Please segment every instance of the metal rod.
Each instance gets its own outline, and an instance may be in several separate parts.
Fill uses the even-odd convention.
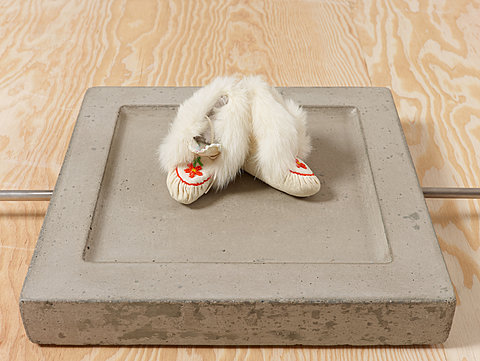
[[[53,191],[51,190],[0,190],[0,201],[50,201]]]
[[[422,188],[425,198],[450,198],[455,199],[459,198],[476,199],[480,199],[480,188],[451,188],[429,187],[424,187]]]
[[[480,188],[461,188],[429,187],[423,187],[422,190],[425,198],[441,198],[462,199],[460,198],[469,199],[480,199]],[[53,191],[51,190],[0,190],[0,201],[50,201]]]

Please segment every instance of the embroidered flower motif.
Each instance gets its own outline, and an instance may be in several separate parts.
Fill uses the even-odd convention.
[[[189,165],[188,163],[188,168],[186,168],[183,170],[187,173],[189,173],[189,177],[192,178],[193,178],[196,176],[201,176],[204,174],[201,172],[202,168],[200,165],[195,167],[194,167],[192,163],[190,163]]]
[[[297,158],[296,161],[297,168],[300,168],[307,169],[307,166],[299,161]]]
[[[184,169],[185,173],[188,173],[190,178],[194,178],[196,176],[201,176],[204,174],[201,172],[203,164],[201,162],[200,157],[197,157],[193,162],[193,163],[188,164],[188,168],[186,168]],[[196,165],[199,164],[198,166]]]

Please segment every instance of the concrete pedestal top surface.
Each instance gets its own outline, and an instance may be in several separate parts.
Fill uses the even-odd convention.
[[[27,334],[33,342],[44,344],[262,345],[396,345],[441,343],[447,338],[455,308],[455,295],[435,235],[390,92],[383,88],[282,88],[281,92],[301,104],[307,110],[314,149],[307,163],[321,180],[322,188],[317,195],[303,199],[292,197],[274,189],[247,174],[242,174],[222,192],[210,192],[188,207],[172,200],[165,185],[166,175],[160,171],[156,150],[181,102],[193,94],[196,88],[170,88],[98,87],[87,91],[39,238],[20,299],[21,312]]]

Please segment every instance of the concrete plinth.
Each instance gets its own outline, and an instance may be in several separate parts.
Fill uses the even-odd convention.
[[[314,150],[307,162],[321,180],[323,189],[316,195],[302,200],[288,196],[245,174],[220,193],[210,192],[188,207],[170,199],[156,156],[156,149],[180,103],[194,92],[195,88],[105,88],[91,88],[87,92],[44,223],[20,299],[20,306],[26,331],[32,341],[43,344],[64,344],[253,345],[339,345],[426,344],[443,342],[448,335],[455,308],[455,297],[416,176],[390,92],[382,88],[286,88],[281,91],[304,106],[308,113]]]

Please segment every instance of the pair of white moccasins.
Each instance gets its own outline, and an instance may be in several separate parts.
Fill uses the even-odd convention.
[[[167,186],[171,196],[180,203],[189,204],[195,201],[212,188],[220,190],[236,177],[241,169],[277,189],[294,196],[301,197],[311,196],[320,190],[320,181],[302,159],[308,155],[311,149],[310,139],[306,129],[306,114],[292,99],[284,99],[278,92],[259,77],[247,77],[240,79],[232,77],[221,77],[196,92],[179,107],[176,117],[170,126],[169,132],[159,148],[159,157],[162,168],[168,173]]]

